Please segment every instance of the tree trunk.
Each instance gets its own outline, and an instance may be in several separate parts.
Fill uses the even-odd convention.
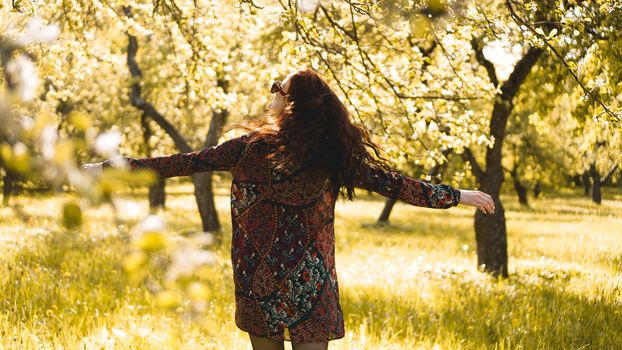
[[[527,188],[521,183],[516,167],[515,166],[510,173],[513,181],[514,188],[518,196],[519,202],[521,206],[528,206]]]
[[[160,208],[165,209],[165,200],[166,194],[165,189],[166,179],[158,177],[157,182],[149,187],[149,205],[150,209]],[[144,147],[144,151],[147,156],[150,157],[152,156],[152,150],[149,144],[149,141],[152,135],[152,131],[148,121],[148,115],[145,113],[141,113],[141,124],[143,131]]]
[[[582,181],[584,189],[584,195],[585,197],[589,197],[590,193],[591,182],[590,181],[590,174],[588,171],[584,171],[582,175]]]
[[[9,171],[5,169],[5,174],[3,177],[3,205],[5,206],[9,205],[10,198],[13,192],[14,182],[14,176]]]
[[[522,84],[539,57],[544,51],[540,48],[531,47],[527,52],[516,64],[508,79],[501,85],[500,92],[496,95],[490,122],[490,134],[495,140],[493,146],[486,149],[486,161],[485,170],[479,165],[469,149],[465,154],[471,161],[473,171],[481,187],[481,191],[489,194],[494,200],[496,209],[494,214],[484,214],[477,210],[475,216],[475,225],[478,259],[478,266],[495,277],[508,277],[507,242],[507,235],[504,214],[504,210],[499,197],[501,187],[504,180],[504,171],[502,165],[502,149],[508,120],[513,108],[513,100]],[[484,57],[481,46],[477,41],[473,41],[472,45],[479,63],[485,68],[493,85],[498,85],[498,81],[493,64]]]
[[[480,190],[488,194],[493,198],[495,205],[495,212],[492,214],[484,214],[480,211],[476,210],[474,223],[478,256],[478,266],[495,277],[508,277],[507,242],[507,233],[504,213],[504,209],[499,196],[504,177],[503,170],[501,167],[501,155],[499,152],[498,159],[488,156],[487,167],[486,173],[480,180],[481,189]]]
[[[477,247],[477,254],[478,256],[477,263],[480,268],[496,277],[500,275],[504,277],[508,277],[507,254],[507,236],[504,212],[504,208],[498,196],[494,196],[495,208],[494,214],[485,214],[477,210],[475,216],[475,227]],[[485,188],[482,189],[486,192]]]
[[[204,172],[202,173],[197,173],[193,175],[193,182],[195,186],[195,197],[203,225],[203,231],[207,232],[211,232],[214,236],[216,243],[220,242],[222,238],[220,233],[221,228],[215,204],[212,182],[212,172]],[[223,111],[213,113],[205,143],[205,147],[211,147],[217,145],[219,137],[229,115],[229,110],[221,110]],[[227,91],[228,83],[220,78],[217,82],[217,86],[221,87],[225,92]]]
[[[541,182],[539,181],[537,181],[534,187],[534,198],[538,198],[540,193],[541,193]]]
[[[504,171],[502,165],[502,148],[507,122],[513,106],[511,100],[501,99],[494,104],[490,125],[491,134],[495,137],[494,146],[486,150],[486,170],[482,172],[481,167],[477,166],[479,175],[480,190],[488,194],[493,198],[496,210],[493,214],[484,214],[480,211],[476,210],[474,223],[478,256],[478,267],[496,277],[508,277],[507,244],[504,210],[499,197],[502,184],[504,180]]]
[[[611,186],[612,184],[612,179],[614,174],[618,168],[618,166],[617,164],[613,166],[604,178],[600,179],[601,185],[602,186]]]
[[[527,193],[527,189],[520,181],[517,177],[513,179],[514,185],[514,187],[518,195],[519,202],[521,206],[524,206],[529,207]]]
[[[602,181],[601,183],[600,175],[594,163],[593,162],[590,166],[590,172],[592,179],[592,201],[597,204],[601,204],[602,200],[601,187]]]
[[[382,223],[387,224],[389,220],[389,217],[395,204],[398,200],[394,198],[387,198],[381,214],[378,219],[378,223]]]
[[[614,173],[617,169],[619,165],[615,165],[607,174],[604,178],[601,178],[599,173],[594,162],[590,166],[590,175],[592,179],[592,198],[593,202],[597,204],[601,204],[602,200],[602,195],[601,190],[602,186],[610,181]]]
[[[194,151],[186,139],[173,124],[168,121],[152,104],[143,99],[141,92],[141,87],[138,79],[142,78],[142,73],[135,59],[138,49],[138,43],[136,37],[127,33],[128,38],[127,59],[127,63],[132,77],[136,79],[136,82],[132,84],[131,89],[130,98],[132,105],[141,110],[145,116],[150,118],[170,136],[178,150],[185,153]],[[212,176],[211,172],[193,173],[192,178],[194,186],[195,198],[201,218],[203,231],[215,233],[221,229],[213,197],[212,180]],[[220,112],[214,112],[212,118],[205,143],[205,147],[215,146],[221,133],[225,122],[229,115],[229,111],[225,110]],[[216,85],[221,88],[226,92],[229,84],[226,80],[219,78]],[[125,6],[124,11],[127,17],[132,18],[130,7]],[[215,235],[216,240],[220,240],[220,235]]]
[[[209,232],[213,233],[215,238],[219,241],[220,235],[216,233],[221,229],[215,205],[212,186],[212,172],[202,172],[200,173],[196,173],[191,176],[194,184],[194,190],[195,198],[202,222],[202,230],[205,232]]]
[[[151,209],[160,208],[164,209],[165,207],[166,192],[165,189],[166,179],[158,177],[157,182],[149,187],[149,206]]]

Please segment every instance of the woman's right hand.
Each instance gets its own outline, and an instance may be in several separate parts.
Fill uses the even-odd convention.
[[[490,195],[480,191],[476,190],[460,190],[460,204],[463,204],[477,207],[481,211],[485,214],[490,214],[494,213],[495,209],[495,205],[493,200]]]
[[[103,169],[102,162],[99,162],[95,163],[86,163],[81,165],[81,169],[85,170],[93,175],[98,175],[102,173]]]

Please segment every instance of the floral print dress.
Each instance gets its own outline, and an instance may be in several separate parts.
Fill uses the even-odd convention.
[[[266,142],[247,143],[248,134],[199,151],[142,159],[126,158],[131,169],[150,168],[163,177],[183,176],[202,171],[228,171],[232,173],[231,197],[232,239],[231,254],[235,292],[235,322],[240,329],[253,335],[279,340],[298,342],[324,342],[344,337],[344,320],[339,301],[339,288],[335,264],[334,215],[336,197],[327,175],[319,171],[297,167],[278,171],[263,157],[274,149]],[[459,190],[444,184],[435,185],[404,176],[398,173],[365,166],[357,177],[356,186],[417,206],[436,208],[447,208],[458,205],[460,198]],[[110,166],[110,161],[104,161],[104,167]]]

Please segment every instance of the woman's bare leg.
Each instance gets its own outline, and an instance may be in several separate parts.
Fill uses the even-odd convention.
[[[272,339],[256,336],[249,334],[253,350],[284,350],[284,345],[283,341],[272,340]]]
[[[314,343],[293,343],[292,341],[292,349],[295,350],[327,350],[328,348],[328,342]]]

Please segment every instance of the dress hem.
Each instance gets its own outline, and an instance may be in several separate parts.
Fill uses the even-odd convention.
[[[332,337],[325,338],[319,339],[305,339],[301,341],[293,339],[287,339],[282,335],[262,335],[256,334],[250,331],[245,329],[236,323],[236,326],[241,330],[254,336],[266,338],[273,340],[280,341],[288,341],[294,343],[309,343],[328,342],[334,340],[341,339],[345,337],[345,332],[336,334]]]

